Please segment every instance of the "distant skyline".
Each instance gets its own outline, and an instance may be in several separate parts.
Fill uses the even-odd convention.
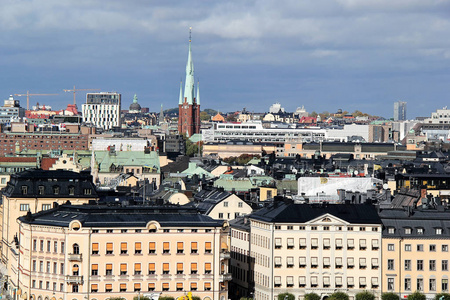
[[[200,79],[201,109],[209,108],[225,112],[246,109],[251,112],[266,112],[273,103],[278,102],[289,112],[303,105],[308,112],[335,112],[340,109],[352,112],[356,110],[392,119],[394,102],[403,101],[408,103],[407,118],[412,119],[418,116],[428,117],[434,111],[448,105],[450,88],[450,1],[430,0],[368,0],[236,1],[179,1],[107,0],[5,0],[0,2],[0,100],[7,99],[10,94],[29,93],[58,93],[58,96],[30,97],[30,107],[37,103],[50,105],[55,109],[61,109],[72,103],[73,93],[64,93],[62,89],[91,88],[122,93],[122,108],[127,109],[136,93],[142,106],[159,113],[161,103],[165,109],[177,107],[180,81],[184,79],[188,51],[189,27],[192,26],[192,51],[196,81]],[[79,111],[85,100],[85,91],[76,94]],[[26,108],[26,97],[17,97],[22,106]]]

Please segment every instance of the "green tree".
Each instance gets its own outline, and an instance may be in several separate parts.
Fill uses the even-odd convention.
[[[125,298],[121,297],[111,297],[108,299],[113,300],[125,300]]]
[[[418,291],[415,291],[415,292],[409,295],[408,294],[407,300],[426,300],[426,298],[425,294],[422,293]]]
[[[199,296],[193,295],[192,296],[192,300],[201,300],[201,298]]]
[[[398,294],[390,292],[385,292],[387,293],[382,293],[381,298],[383,300],[399,300],[399,298]]]
[[[349,296],[345,293],[341,292],[335,292],[328,298],[331,300],[349,300]]]
[[[312,117],[317,117],[318,113],[314,111],[310,113],[309,116]]]
[[[140,295],[141,296],[135,296],[134,295],[133,300],[151,300],[151,298]]]
[[[448,293],[439,293],[435,295],[435,300],[439,300],[442,298],[440,297],[444,297],[441,299],[446,300],[450,300],[450,294]]]
[[[375,300],[375,295],[372,293],[368,291],[362,291],[364,292],[357,293],[355,297],[356,300]]]
[[[283,293],[278,295],[278,300],[295,300],[295,296],[293,294],[287,293]]]
[[[159,300],[174,300],[176,299],[172,296],[164,295],[165,296],[161,296],[160,295]]]
[[[236,115],[232,114],[228,114],[226,118],[226,121],[229,122],[236,122],[237,120]]]
[[[201,121],[207,121],[211,119],[211,116],[205,111],[201,111],[200,113],[200,117]]]
[[[314,293],[307,293],[309,294],[305,294],[304,297],[305,300],[320,300],[320,296],[318,294]]]

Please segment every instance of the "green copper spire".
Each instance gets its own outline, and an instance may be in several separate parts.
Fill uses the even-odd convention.
[[[196,101],[197,105],[200,105],[200,99],[199,84],[199,80],[197,83],[197,90]]]
[[[186,67],[186,78],[185,82],[184,99],[185,97],[187,103],[192,105],[193,104],[194,96],[194,67],[192,59],[191,46],[191,32],[192,26],[190,29],[189,46],[188,59]]]
[[[179,101],[179,105],[183,104],[183,94],[182,85],[182,81],[180,81],[180,88]]]
[[[137,94],[134,94],[133,103],[138,103],[138,101]]]

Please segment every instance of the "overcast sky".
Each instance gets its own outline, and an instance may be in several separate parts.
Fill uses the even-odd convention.
[[[196,79],[200,80],[201,107],[225,111],[246,109],[255,112],[267,112],[271,103],[280,102],[287,111],[293,111],[304,104],[306,111],[333,112],[340,108],[351,112],[357,110],[390,118],[393,114],[393,103],[398,100],[407,101],[407,117],[428,116],[434,111],[449,104],[450,84],[450,1],[416,0],[291,0],[280,1],[256,0],[210,1],[87,0],[0,0],[0,95],[5,99],[12,93],[58,93],[58,96],[31,96],[30,105],[39,103],[61,108],[72,102],[73,94],[62,92],[75,86],[83,89],[92,88],[122,93],[122,108],[128,108],[135,92],[142,107],[149,107],[151,111],[176,107],[178,103],[180,80],[184,81],[190,26],[192,26],[192,47]],[[85,92],[79,92],[76,97],[79,107],[85,100]],[[26,98],[20,97],[22,106],[26,107]]]

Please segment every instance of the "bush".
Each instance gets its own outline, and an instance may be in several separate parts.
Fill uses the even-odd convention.
[[[305,300],[320,300],[320,296],[318,294],[314,293],[307,293],[309,294],[305,294],[304,297]]]
[[[408,294],[407,300],[426,300],[426,296],[422,293],[418,291],[417,291],[413,293],[409,295]]]
[[[446,300],[450,300],[450,294],[448,293],[439,293],[435,295],[435,300],[439,300],[442,298],[440,297],[444,297],[441,299]]]
[[[387,293],[382,293],[381,298],[383,300],[399,300],[399,298],[398,294],[397,294],[390,292],[385,292]]]
[[[125,298],[121,297],[111,297],[108,299],[113,300],[127,300]]]
[[[286,300],[295,300],[295,296],[293,294],[287,293],[283,293],[278,295],[278,300],[285,300],[286,297]]]
[[[160,295],[159,300],[175,300],[175,298],[171,296],[165,296],[167,295],[163,296],[161,296]]]
[[[341,292],[334,292],[329,298],[329,300],[349,300],[349,296],[345,293]]]
[[[368,291],[362,291],[364,292],[357,293],[355,297],[356,300],[375,300],[375,295],[372,293]]]
[[[132,299],[135,300],[152,300],[148,297],[146,297],[142,295],[138,296],[136,296]],[[122,297],[121,299],[123,299]]]
[[[192,297],[192,300],[200,300],[202,299],[198,296],[194,295],[190,296]]]

